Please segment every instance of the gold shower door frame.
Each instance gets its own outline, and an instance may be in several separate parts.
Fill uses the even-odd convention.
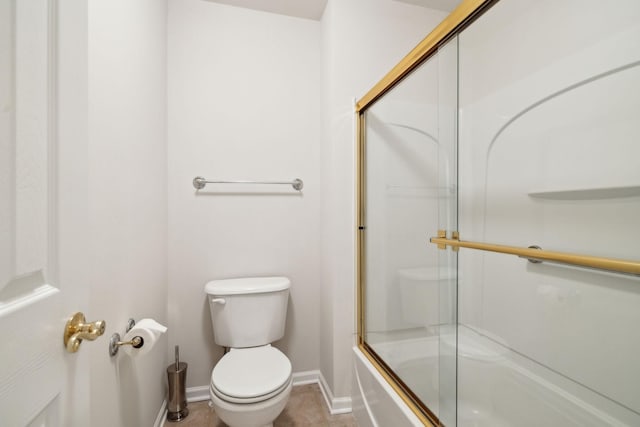
[[[427,426],[442,425],[435,415],[365,341],[365,317],[366,283],[366,236],[365,232],[366,220],[366,122],[365,113],[369,107],[382,97],[399,82],[436,53],[438,49],[470,24],[499,0],[463,0],[459,6],[364,96],[356,103],[357,127],[357,234],[356,238],[357,246],[357,339],[359,348],[372,364],[416,415]],[[544,250],[537,247],[516,247],[490,243],[461,240],[456,230],[438,230],[438,235],[431,237],[430,242],[442,249],[449,247],[455,251],[462,248],[515,255],[533,262],[552,262],[605,271],[636,276],[640,276],[640,260],[626,260]],[[427,245],[428,236],[424,236]],[[452,237],[447,238],[448,231]]]
[[[443,45],[499,0],[462,0],[459,6],[449,15],[388,73],[356,103],[357,135],[357,147],[356,212],[357,230],[356,241],[357,327],[357,344],[359,349],[425,426],[439,426],[439,420],[431,411],[372,349],[365,341],[365,313],[364,306],[366,294],[365,221],[366,192],[365,183],[365,144],[365,111],[404,78],[438,51],[439,47]]]

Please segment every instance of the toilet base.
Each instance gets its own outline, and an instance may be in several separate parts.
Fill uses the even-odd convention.
[[[222,400],[210,389],[211,406],[213,407],[218,417],[230,427],[273,427],[273,421],[280,415],[287,403],[292,389],[292,382],[291,378],[286,388],[279,394],[271,398],[261,402],[245,404],[232,403]]]

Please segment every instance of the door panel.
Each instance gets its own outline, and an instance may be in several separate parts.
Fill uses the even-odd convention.
[[[52,70],[49,69],[49,44],[54,36],[50,34],[49,17],[49,4],[42,0],[15,1],[14,8],[14,56],[13,91],[14,121],[13,135],[14,175],[13,179],[14,201],[14,220],[15,228],[13,253],[14,253],[13,277],[40,272],[43,283],[52,282],[53,277],[44,277],[50,274],[49,250],[48,245],[52,241],[49,191],[50,175],[49,155],[53,150],[54,141],[50,132],[50,89],[53,84]]]
[[[23,426],[28,424],[54,400],[61,390],[61,368],[62,346],[61,331],[55,330],[60,304],[60,293],[58,289],[48,285],[38,286],[30,292],[21,291],[19,296],[8,303],[3,292],[3,302],[0,308],[0,336],[3,343],[2,362],[0,382],[0,408],[3,424],[9,426]]]
[[[66,174],[58,168],[61,158],[59,149],[59,87],[58,70],[59,10],[55,0],[0,0],[0,283],[0,341],[2,345],[0,356],[0,411],[3,426],[47,426],[74,425],[72,411],[82,414],[87,406],[85,398],[76,399],[86,387],[76,370],[83,358],[65,353],[62,337],[66,320],[87,298],[72,297],[77,283],[74,265],[82,262],[81,258],[66,259],[64,272],[67,282],[63,287],[59,280],[61,247],[67,254],[70,245],[79,241],[72,236],[59,239],[60,224],[69,225],[69,213],[73,208],[81,212],[86,199],[81,192],[70,196],[68,183],[64,203],[60,203],[59,177]],[[64,410],[61,404],[74,400],[73,410]],[[80,87],[75,84],[64,88],[71,92]],[[77,144],[78,139],[70,138],[64,142]],[[64,5],[69,10],[74,8],[72,2]],[[68,306],[66,301],[73,301],[73,306]],[[67,154],[62,159],[68,164]],[[70,26],[64,33],[72,32]]]

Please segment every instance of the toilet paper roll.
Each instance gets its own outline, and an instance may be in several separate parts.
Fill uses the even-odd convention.
[[[144,318],[139,321],[130,331],[125,334],[123,341],[131,341],[134,337],[139,336],[144,340],[143,346],[139,348],[135,348],[130,345],[123,346],[122,349],[126,354],[134,358],[143,356],[149,352],[155,345],[162,334],[166,332],[167,328],[153,319]]]

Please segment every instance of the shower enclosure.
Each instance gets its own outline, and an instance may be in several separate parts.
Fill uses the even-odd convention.
[[[640,4],[637,0],[601,1],[502,0],[465,2],[358,104],[359,158],[358,255],[359,288],[358,333],[359,348],[425,425],[468,426],[640,426],[640,337],[635,326],[640,323],[640,54]]]

